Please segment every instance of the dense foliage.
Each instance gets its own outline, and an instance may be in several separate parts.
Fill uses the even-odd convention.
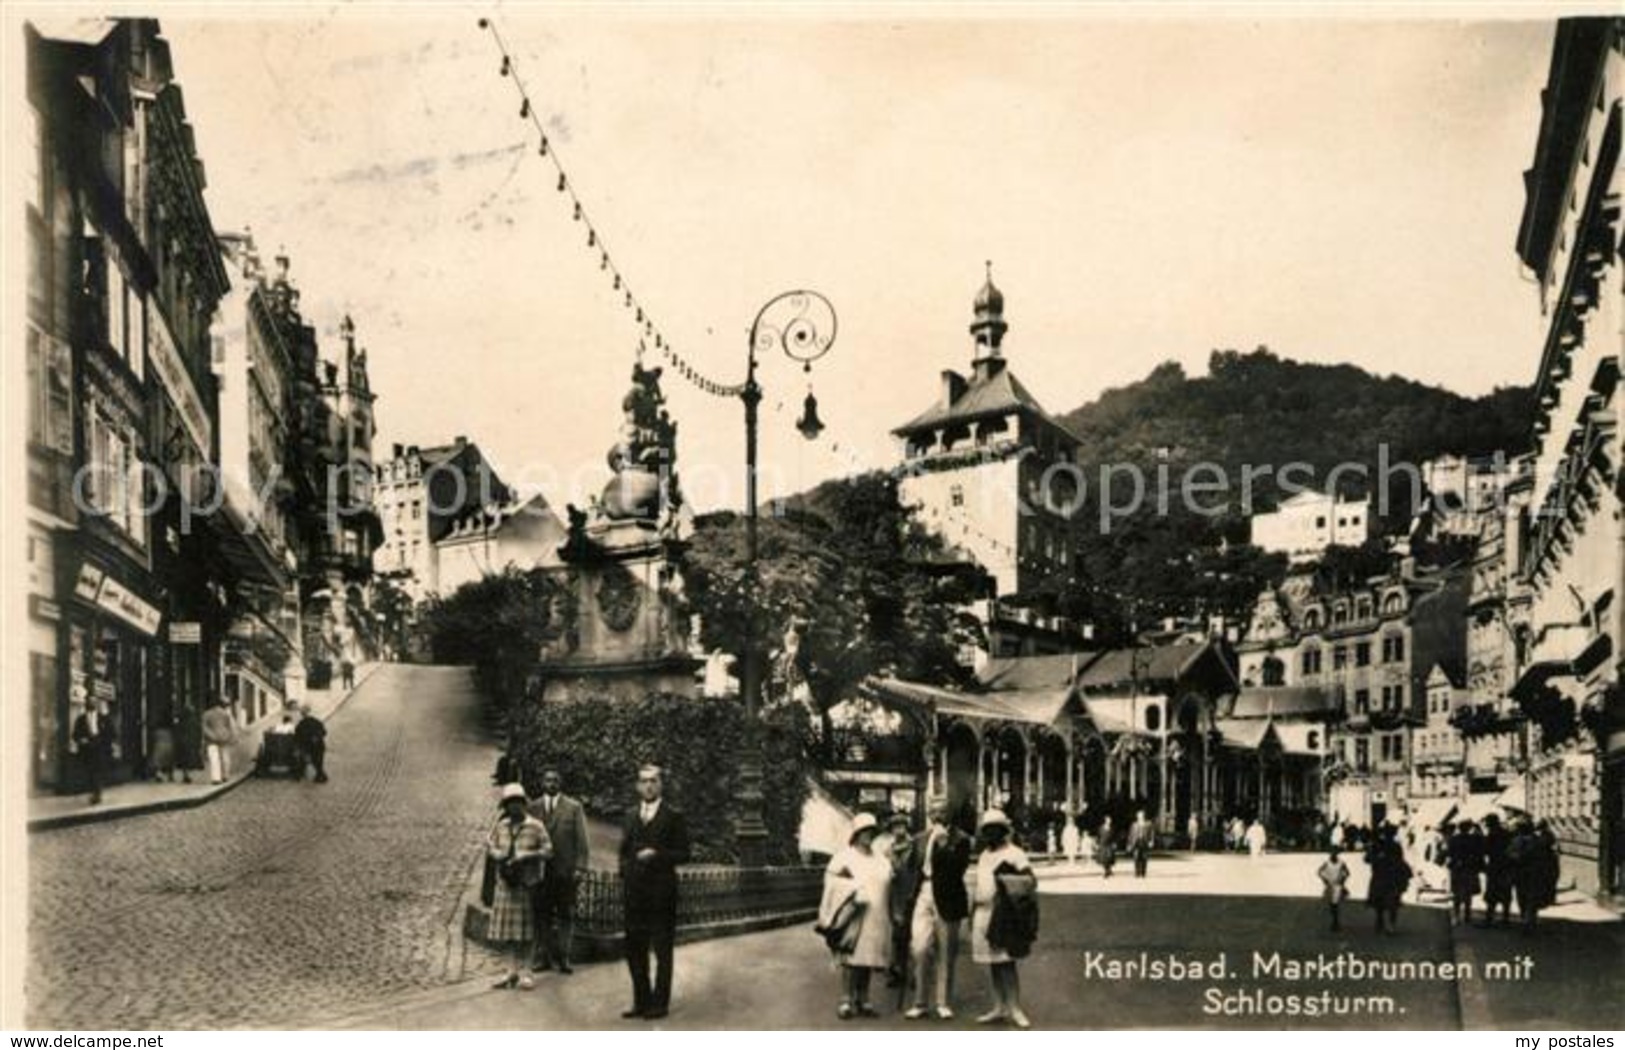
[[[916,680],[948,682],[966,674],[958,659],[959,645],[979,639],[977,622],[966,614],[966,604],[984,593],[981,574],[945,569],[941,543],[918,526],[899,501],[896,478],[873,473],[821,486],[812,494],[764,516],[759,524],[758,580],[753,586],[745,574],[745,521],[728,511],[697,518],[688,561],[687,588],[693,610],[700,618],[704,646],[737,653],[754,610],[759,652],[783,654],[785,632],[795,623],[800,638],[794,669],[779,668],[778,678],[804,679],[816,713],[851,696],[853,686],[872,673],[893,673]],[[831,739],[826,722],[820,739]]]
[[[466,584],[447,597],[430,599],[422,609],[422,621],[434,663],[472,665],[480,691],[486,702],[503,712],[524,697],[532,680],[542,647],[556,637],[561,627],[552,621],[559,584],[543,569],[522,570],[511,565],[503,571]]]
[[[1081,458],[1088,489],[1075,523],[1076,570],[1028,597],[1094,622],[1105,641],[1116,641],[1167,616],[1217,616],[1236,623],[1262,588],[1280,582],[1285,561],[1247,546],[1249,512],[1274,508],[1282,495],[1279,472],[1290,462],[1308,466],[1290,479],[1307,487],[1323,486],[1340,464],[1359,464],[1373,488],[1379,483],[1381,465],[1418,464],[1447,453],[1474,456],[1521,453],[1527,444],[1531,394],[1526,388],[1505,388],[1475,400],[1397,377],[1378,377],[1352,366],[1301,364],[1261,348],[1251,353],[1215,351],[1206,376],[1190,378],[1177,363],[1163,363],[1141,382],[1114,389],[1062,418],[1083,440]],[[1403,532],[1417,506],[1411,473],[1390,468],[1379,526],[1389,536]],[[1389,561],[1388,546],[1380,541],[1330,554],[1330,575],[1349,581],[1382,571]],[[1212,464],[1230,481],[1224,493],[1199,493],[1189,507],[1181,496],[1178,481],[1199,464]],[[1130,505],[1133,487],[1127,471],[1109,473],[1109,492],[1101,492],[1102,467],[1138,467],[1148,496],[1133,512],[1112,513]],[[1424,537],[1414,549],[1430,561],[1449,561],[1460,553]],[[1345,496],[1372,496],[1358,473],[1344,469],[1337,486]],[[1273,469],[1257,473],[1243,501],[1243,467]],[[1170,479],[1168,499],[1157,501],[1159,472]]]
[[[733,759],[747,726],[742,706],[736,699],[694,698],[657,694],[631,701],[588,698],[572,701],[521,705],[513,714],[513,740],[533,793],[538,793],[540,772],[554,766],[593,815],[617,821],[635,806],[634,779],[638,765],[649,761],[664,767],[668,799],[686,815],[696,861],[728,862],[735,858],[732,802],[737,786],[737,767]],[[809,724],[800,708],[781,706],[767,713],[758,727],[764,762],[762,792],[770,863],[794,863],[797,858],[797,838],[809,771],[806,743]]]

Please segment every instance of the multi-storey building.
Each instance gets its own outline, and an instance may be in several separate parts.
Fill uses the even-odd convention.
[[[1331,733],[1328,808],[1340,820],[1379,822],[1401,812],[1409,795],[1412,729],[1426,722],[1427,683],[1437,667],[1459,682],[1465,666],[1467,573],[1453,569],[1419,575],[1407,559],[1396,571],[1358,587],[1329,592],[1317,587],[1312,574],[1291,575],[1278,593],[1265,592],[1256,603],[1248,635],[1238,648],[1242,682],[1254,686],[1312,686],[1327,691],[1343,717]]]
[[[322,362],[318,395],[323,405],[317,421],[326,425],[320,435],[319,454],[326,471],[319,533],[310,557],[311,571],[306,574],[302,620],[305,657],[319,682],[335,661],[356,661],[375,649],[375,629],[368,616],[366,597],[373,570],[373,555],[384,537],[374,501],[372,442],[376,431],[374,412],[376,397],[371,388],[365,350],[357,345],[354,321],[346,315],[339,326],[339,360]]]
[[[287,256],[279,256],[268,273],[250,233],[220,235],[221,253],[235,283],[221,304],[216,328],[214,366],[220,389],[220,463],[222,510],[233,521],[235,540],[221,546],[238,571],[237,615],[227,638],[223,687],[227,698],[238,703],[242,716],[251,721],[276,713],[285,697],[300,698],[304,675],[298,637],[297,556],[293,545],[292,463],[295,368],[299,333],[285,315],[298,294],[289,280]]]
[[[455,522],[485,508],[501,508],[514,498],[476,444],[459,434],[451,444],[428,447],[394,445],[392,459],[377,466],[375,486],[376,502],[382,523],[383,539],[375,560],[375,570],[396,581],[415,602],[455,589],[455,584],[445,585],[440,578],[440,556],[436,546],[448,537]],[[460,549],[456,557],[461,560],[468,552]]]
[[[1453,716],[1465,702],[1465,693],[1442,667],[1435,667],[1425,683],[1425,721],[1413,728],[1408,801],[1417,823],[1434,828],[1450,807],[1457,805],[1466,797],[1465,761],[1466,751],[1462,736],[1455,727]],[[1434,812],[1423,812],[1430,799]]]
[[[1533,275],[1547,329],[1535,380],[1534,483],[1524,568],[1531,590],[1529,647],[1514,694],[1532,722],[1528,804],[1531,811],[1550,820],[1559,837],[1564,874],[1585,889],[1615,894],[1625,888],[1625,700],[1621,687],[1625,616],[1621,579],[1625,557],[1620,372],[1622,305],[1625,301],[1620,251],[1622,109],[1625,105],[1625,19],[1572,17],[1557,24],[1532,165],[1525,173],[1525,203],[1516,238],[1517,254]]]
[[[1007,329],[1003,296],[989,275],[973,302],[972,336],[975,356],[968,376],[952,370],[942,372],[940,397],[928,408],[893,432],[904,447],[898,498],[955,553],[982,568],[992,580],[988,603],[979,612],[987,631],[990,655],[996,658],[1073,651],[1085,642],[1078,625],[1005,602],[1074,571],[1070,521],[1078,500],[1077,437],[1046,411],[1009,369],[1002,346]]]
[[[1251,543],[1267,552],[1286,554],[1295,563],[1316,561],[1332,546],[1360,546],[1374,534],[1371,508],[1367,501],[1341,498],[1335,494],[1304,491],[1284,500],[1275,511],[1255,513],[1251,519]]]
[[[27,27],[28,122],[33,140],[28,209],[31,254],[28,305],[31,629],[35,786],[65,790],[77,786],[68,733],[75,718],[94,702],[107,704],[116,777],[142,775],[156,742],[167,738],[182,765],[199,761],[199,719],[205,696],[218,689],[218,654],[231,575],[215,556],[214,531],[225,526],[206,514],[218,449],[216,390],[210,367],[209,323],[227,286],[203,195],[204,177],[166,43],[153,19],[78,19]]]
[[[451,594],[463,585],[502,572],[510,567],[524,569],[562,565],[558,550],[567,540],[569,530],[540,493],[529,497],[473,509],[453,520],[444,536],[434,545],[435,577],[440,593]]]

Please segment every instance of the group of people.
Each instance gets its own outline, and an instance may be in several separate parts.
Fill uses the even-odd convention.
[[[1540,911],[1555,902],[1559,873],[1557,840],[1546,821],[1521,817],[1508,829],[1496,814],[1485,816],[1482,826],[1470,819],[1442,826],[1432,846],[1435,858],[1449,873],[1452,924],[1471,923],[1474,898],[1484,897],[1484,926],[1493,925],[1499,909],[1502,925],[1510,925],[1514,895],[1524,927],[1534,927]]]
[[[1521,817],[1508,829],[1496,814],[1489,814],[1481,824],[1470,819],[1444,824],[1422,850],[1427,862],[1448,871],[1452,925],[1471,923],[1473,899],[1484,897],[1484,926],[1491,926],[1499,909],[1502,925],[1510,925],[1512,905],[1515,895],[1524,927],[1532,929],[1541,910],[1555,902],[1559,871],[1557,840],[1546,822]],[[1373,830],[1354,832],[1335,826],[1329,854],[1318,870],[1333,932],[1340,929],[1340,905],[1348,896],[1349,869],[1341,858],[1343,844],[1365,842],[1364,859],[1371,871],[1366,903],[1373,909],[1377,932],[1395,933],[1400,904],[1416,873],[1395,825],[1386,822]]]
[[[327,730],[325,724],[317,718],[308,703],[285,711],[280,722],[267,731],[269,735],[291,736],[293,741],[292,754],[294,779],[303,780],[308,772],[313,772],[315,783],[325,783],[329,780],[325,767]],[[228,745],[221,745],[223,753]],[[222,763],[230,760],[222,756]],[[211,758],[211,773],[214,766]]]
[[[505,755],[496,768],[500,813],[487,838],[488,941],[507,950],[508,970],[493,986],[499,989],[533,989],[533,973],[553,971],[565,976],[573,973],[571,958],[575,908],[580,879],[589,867],[590,845],[584,808],[579,800],[562,792],[563,777],[556,767],[542,770],[540,796],[528,797],[517,762]],[[689,860],[690,849],[685,816],[663,800],[664,774],[659,766],[645,764],[637,774],[637,805],[623,823],[618,864],[623,885],[626,959],[632,986],[632,1002],[622,1018],[652,1020],[665,1017],[670,1009],[677,914],[678,885],[677,866]]]
[[[950,822],[947,799],[931,800],[925,829],[911,834],[908,814],[895,815],[884,833],[875,815],[861,812],[854,819],[848,846],[829,860],[816,927],[837,960],[841,979],[837,1016],[842,1020],[879,1015],[870,992],[876,972],[893,974],[901,991],[900,1001],[910,1001],[902,1016],[909,1020],[952,1019],[954,972],[967,919],[973,961],[988,966],[994,1004],[976,1020],[984,1024],[1007,1022],[1025,1030],[1031,1023],[1022,1005],[1017,963],[1029,953],[1038,928],[1036,877],[1026,853],[1014,842],[1012,824],[1000,809],[988,809],[978,820],[978,843]],[[974,877],[966,887],[974,856]]]

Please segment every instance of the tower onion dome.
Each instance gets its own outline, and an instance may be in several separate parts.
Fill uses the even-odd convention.
[[[998,356],[1000,345],[1008,327],[1004,319],[1004,296],[994,284],[991,275],[991,260],[986,265],[986,280],[973,301],[973,323],[968,327],[975,340],[979,356]]]

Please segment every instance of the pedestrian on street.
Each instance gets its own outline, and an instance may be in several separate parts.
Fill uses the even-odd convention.
[[[307,764],[314,768],[314,782],[325,783],[329,780],[325,770],[326,726],[315,716],[308,703],[300,708],[301,716],[294,729],[294,735],[298,753],[297,779],[303,779]]]
[[[492,782],[499,790],[504,785],[510,783],[525,783],[523,764],[510,749],[499,756],[492,777]]]
[[[545,859],[552,853],[545,826],[526,812],[526,794],[522,785],[516,783],[503,786],[499,804],[501,814],[489,833],[487,846],[489,858],[499,866],[488,926],[487,941],[505,948],[509,958],[508,974],[494,984],[493,988],[530,990],[534,985],[532,979],[521,971],[536,930],[531,900],[534,887],[542,882]]]
[[[1247,828],[1244,836],[1246,847],[1251,858],[1255,860],[1260,858],[1264,855],[1267,843],[1267,834],[1260,819],[1255,818]]]
[[[898,1008],[902,1007],[906,995],[908,959],[910,955],[911,919],[915,893],[918,889],[918,865],[914,861],[916,846],[910,831],[911,818],[908,810],[898,809],[889,818],[885,838],[889,842],[883,852],[880,848],[880,838],[876,839],[875,852],[889,860],[892,867],[892,878],[888,893],[888,909],[892,932],[891,962],[887,968],[887,987],[898,989]]]
[[[533,909],[537,922],[537,942],[530,969],[537,972],[555,969],[565,976],[573,972],[570,961],[573,936],[573,917],[580,876],[588,870],[590,849],[584,808],[578,800],[562,792],[562,775],[557,768],[547,768],[542,775],[542,794],[530,807],[531,814],[543,823],[552,846],[552,854],[546,865],[544,879],[534,894]]]
[[[1446,862],[1450,875],[1451,905],[1451,925],[1466,924],[1471,921],[1471,900],[1481,892],[1480,877],[1484,862],[1481,838],[1475,834],[1476,829],[1473,820],[1463,820],[1451,834],[1447,844]]]
[[[1502,911],[1502,925],[1509,925],[1513,890],[1512,879],[1512,867],[1508,854],[1512,836],[1502,824],[1498,815],[1491,813],[1484,818],[1485,832],[1483,839],[1485,882],[1484,890],[1485,906],[1485,928],[1493,924],[1497,907]]]
[[[354,688],[355,682],[354,675],[355,669],[353,664],[348,658],[341,660],[341,675],[342,685],[345,690],[350,690]]]
[[[237,729],[231,710],[221,699],[216,698],[202,716],[202,722],[209,776],[212,784],[220,784],[230,777],[231,770],[231,749],[236,741]]]
[[[1327,858],[1317,870],[1317,874],[1323,885],[1323,899],[1327,904],[1330,920],[1330,931],[1340,932],[1340,906],[1348,894],[1347,884],[1350,877],[1350,872],[1345,862],[1341,859],[1339,848],[1333,845]]]
[[[985,846],[977,862],[972,900],[972,959],[988,966],[995,1002],[992,1009],[976,1018],[979,1024],[990,1024],[1006,1019],[1020,1029],[1030,1028],[1030,1021],[1021,1004],[1017,960],[1027,954],[1036,931],[1036,883],[1028,856],[1012,840],[1011,825],[1003,812],[992,808],[983,814],[978,827]],[[1030,892],[1017,902],[1003,878],[1020,876]]]
[[[893,871],[890,859],[875,853],[874,845],[880,825],[872,813],[859,813],[854,819],[847,846],[832,857],[825,871],[826,896],[843,893],[849,888],[857,908],[855,937],[850,930],[837,952],[841,974],[841,995],[836,1015],[841,1019],[879,1016],[868,996],[873,971],[890,966],[893,947],[890,907],[890,893]]]
[[[1189,851],[1194,852],[1198,849],[1200,839],[1201,823],[1197,814],[1193,812],[1188,818],[1186,827]]]
[[[1384,825],[1373,838],[1363,857],[1371,870],[1368,892],[1368,905],[1375,913],[1375,927],[1377,932],[1396,933],[1397,916],[1404,893],[1412,876],[1412,870],[1404,857],[1403,851],[1392,825]]]
[[[912,859],[917,869],[910,922],[911,967],[914,990],[913,1004],[904,1016],[912,1021],[934,1015],[939,1020],[952,1020],[953,981],[962,924],[969,914],[969,897],[964,883],[973,845],[968,834],[948,822],[949,806],[945,797],[932,798],[928,808],[929,825],[916,839],[917,845]],[[934,1005],[927,1006],[930,999],[929,989],[934,992]],[[927,974],[933,978],[928,986]]]
[[[1110,816],[1105,816],[1099,828],[1099,838],[1096,850],[1096,860],[1102,868],[1103,877],[1108,879],[1112,876],[1112,872],[1116,857],[1116,849],[1112,824]]]
[[[1246,826],[1239,815],[1232,818],[1228,827],[1228,848],[1239,853],[1245,846],[1245,838]]]
[[[71,732],[71,738],[80,761],[89,790],[88,805],[98,805],[102,800],[102,790],[111,756],[112,733],[108,721],[108,707],[105,700],[98,698],[76,717]]]
[[[1531,824],[1526,817],[1522,822],[1509,850],[1513,863],[1513,879],[1520,913],[1526,930],[1535,929],[1540,911],[1555,902],[1560,863],[1555,838],[1545,820]]]
[[[625,939],[628,969],[633,988],[633,1005],[622,1013],[622,1018],[660,1019],[668,1015],[672,986],[678,891],[677,865],[688,862],[690,849],[686,822],[682,814],[663,800],[663,770],[651,763],[639,768],[637,782],[639,805],[624,823],[619,859],[625,898]],[[654,957],[656,977],[650,982],[650,954]]]
[[[1146,878],[1149,857],[1155,838],[1154,828],[1147,818],[1144,810],[1139,810],[1128,834],[1127,847],[1133,858],[1135,878]]]
[[[1064,820],[1060,836],[1060,846],[1069,866],[1076,866],[1079,856],[1082,843],[1082,837],[1075,815],[1068,814]]]

